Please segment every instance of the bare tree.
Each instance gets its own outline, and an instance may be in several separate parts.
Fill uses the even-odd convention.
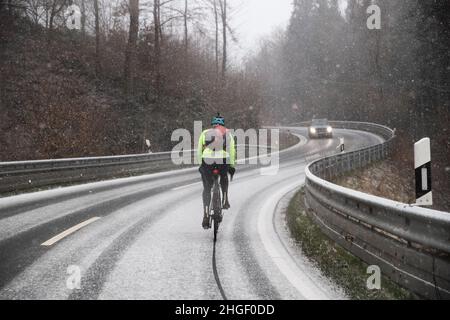
[[[124,76],[125,80],[125,93],[127,97],[133,91],[133,79],[135,75],[135,66],[137,43],[139,27],[139,0],[129,0],[130,25],[128,43],[126,53]]]
[[[2,12],[5,7],[6,1],[4,0],[0,0],[0,14]]]
[[[222,52],[222,77],[224,81],[226,79],[227,63],[227,32],[228,28],[227,11],[227,0],[218,0],[220,5],[220,9],[222,25],[222,33],[223,39],[222,43],[223,47]]]
[[[185,0],[185,6],[183,15],[184,15],[183,19],[184,23],[184,40],[185,50],[187,54],[189,44],[188,41],[188,0]]]
[[[94,9],[95,29],[95,40],[96,44],[95,55],[95,62],[96,76],[99,77],[101,70],[100,49],[100,32],[99,11],[99,0],[94,0]]]
[[[216,71],[216,75],[220,74],[219,73],[219,22],[218,15],[217,0],[212,0],[213,2],[214,15],[215,23],[215,55]]]
[[[68,2],[67,0],[53,0],[50,7],[49,23],[48,26],[50,33],[54,28],[54,23],[56,16],[60,14],[65,7],[67,6]]]
[[[85,0],[81,0],[81,9],[80,7],[81,13],[81,31],[83,36],[87,35],[86,34],[86,9]]]
[[[155,88],[157,99],[159,100],[161,93],[162,82],[161,69],[161,59],[163,40],[163,26],[177,19],[184,18],[185,24],[185,45],[187,48],[188,34],[188,21],[189,17],[187,0],[186,0],[184,10],[180,10],[176,8],[172,7],[167,7],[171,3],[175,0],[167,0],[163,1],[159,0],[153,0],[153,18],[154,40],[154,64],[155,84]],[[162,9],[166,7],[170,11],[177,13],[174,15],[170,15],[163,20],[162,17]]]
[[[38,24],[41,20],[43,16],[45,13],[43,9],[43,1],[41,0],[27,0],[25,3],[25,11],[26,9],[28,15],[34,23]],[[0,6],[2,3],[4,2],[0,2]]]
[[[159,101],[161,86],[161,65],[160,67],[161,59],[161,33],[162,35],[161,27],[161,23],[160,21],[161,17],[160,12],[161,12],[160,8],[161,8],[160,0],[154,0],[153,10],[154,36],[154,62],[155,80],[155,84],[156,94]]]

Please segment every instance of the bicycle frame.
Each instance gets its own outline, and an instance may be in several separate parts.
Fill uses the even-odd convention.
[[[209,218],[210,216],[210,225],[213,225],[214,235],[214,242],[218,241],[217,240],[217,235],[220,223],[220,217],[222,214],[222,193],[221,188],[219,182],[220,174],[218,169],[214,169],[213,174],[214,184],[213,184],[211,200]]]

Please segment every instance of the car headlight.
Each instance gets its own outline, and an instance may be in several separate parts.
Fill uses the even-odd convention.
[[[310,132],[313,134],[317,133],[316,132],[316,129],[314,128],[310,128]]]
[[[327,129],[327,131],[328,133],[332,133],[333,130],[331,126],[330,125]]]

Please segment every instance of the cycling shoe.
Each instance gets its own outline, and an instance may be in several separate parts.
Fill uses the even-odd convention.
[[[206,215],[203,219],[202,225],[203,229],[205,229],[206,230],[211,228],[210,225],[209,217],[206,217]]]

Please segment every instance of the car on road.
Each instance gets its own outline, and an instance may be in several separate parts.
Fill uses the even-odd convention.
[[[332,138],[333,136],[333,129],[330,125],[327,119],[314,119],[312,121],[308,131],[310,139],[319,138]]]

